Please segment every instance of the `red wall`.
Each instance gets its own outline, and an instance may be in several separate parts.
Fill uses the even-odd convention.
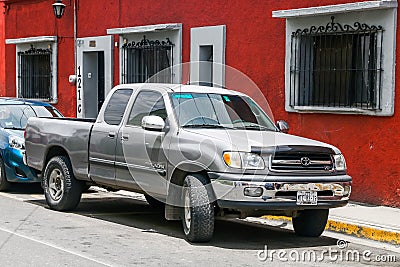
[[[0,89],[5,88],[6,84],[5,71],[6,67],[5,56],[5,17],[3,13],[4,12],[0,12]],[[5,94],[0,90],[0,95],[0,96],[4,96]]]
[[[284,109],[285,19],[272,18],[271,14],[273,10],[289,9],[314,6],[345,3],[357,1],[331,0],[290,1],[286,0],[251,1],[247,0],[235,1],[212,0],[194,1],[173,0],[165,1],[144,1],[118,0],[98,1],[92,0],[78,1],[78,37],[106,35],[106,29],[112,28],[167,23],[183,23],[183,37],[182,44],[183,62],[188,62],[190,53],[190,28],[199,26],[226,25],[226,64],[247,74],[261,89],[269,102],[276,118],[285,119],[290,123],[292,133],[327,142],[339,147],[346,156],[349,172],[353,177],[353,189],[352,200],[400,207],[400,160],[395,149],[400,148],[400,118],[398,113],[399,101],[398,96],[395,104],[396,114],[392,117],[377,117],[354,115],[310,114],[287,113]],[[52,1],[30,1],[12,4],[6,16],[7,25],[6,38],[47,35],[61,35],[59,46],[59,103],[56,107],[69,116],[75,116],[75,87],[68,84],[68,75],[73,73],[73,15],[72,0],[63,0],[67,6],[64,17],[56,22],[51,9]],[[15,70],[15,46],[7,45],[7,69]],[[6,81],[7,87],[6,94],[15,95],[15,76],[9,75]],[[114,79],[118,83],[118,52],[116,48],[114,62],[116,63]],[[400,82],[397,68],[396,73],[396,85]],[[397,34],[398,45],[400,39]]]

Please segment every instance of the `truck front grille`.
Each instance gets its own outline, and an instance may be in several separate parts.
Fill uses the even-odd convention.
[[[271,155],[270,164],[270,170],[278,172],[300,172],[325,173],[333,171],[333,161],[331,155],[326,153],[294,152],[277,152],[273,155]]]

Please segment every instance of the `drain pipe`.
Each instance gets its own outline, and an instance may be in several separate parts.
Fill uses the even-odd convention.
[[[76,76],[77,70],[77,36],[77,3],[76,5],[77,0],[75,0],[73,1],[74,5],[74,30],[73,36],[74,40],[74,64],[75,74]]]

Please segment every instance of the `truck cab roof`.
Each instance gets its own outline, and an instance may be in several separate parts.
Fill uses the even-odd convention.
[[[165,83],[142,83],[138,84],[136,83],[134,84],[124,84],[116,86],[115,89],[128,88],[132,88],[139,89],[137,88],[150,89],[156,89],[162,91],[169,92],[204,93],[224,94],[231,95],[244,95],[244,94],[236,91],[217,87],[212,87],[196,85],[169,84]]]

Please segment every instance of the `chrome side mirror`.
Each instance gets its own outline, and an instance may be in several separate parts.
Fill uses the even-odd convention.
[[[163,130],[165,126],[165,122],[164,121],[161,117],[153,115],[148,115],[150,116],[144,116],[142,119],[142,123],[141,125],[143,129],[148,130],[161,131]]]
[[[282,132],[284,133],[288,133],[290,128],[287,122],[283,120],[278,120],[276,124],[277,128]]]

